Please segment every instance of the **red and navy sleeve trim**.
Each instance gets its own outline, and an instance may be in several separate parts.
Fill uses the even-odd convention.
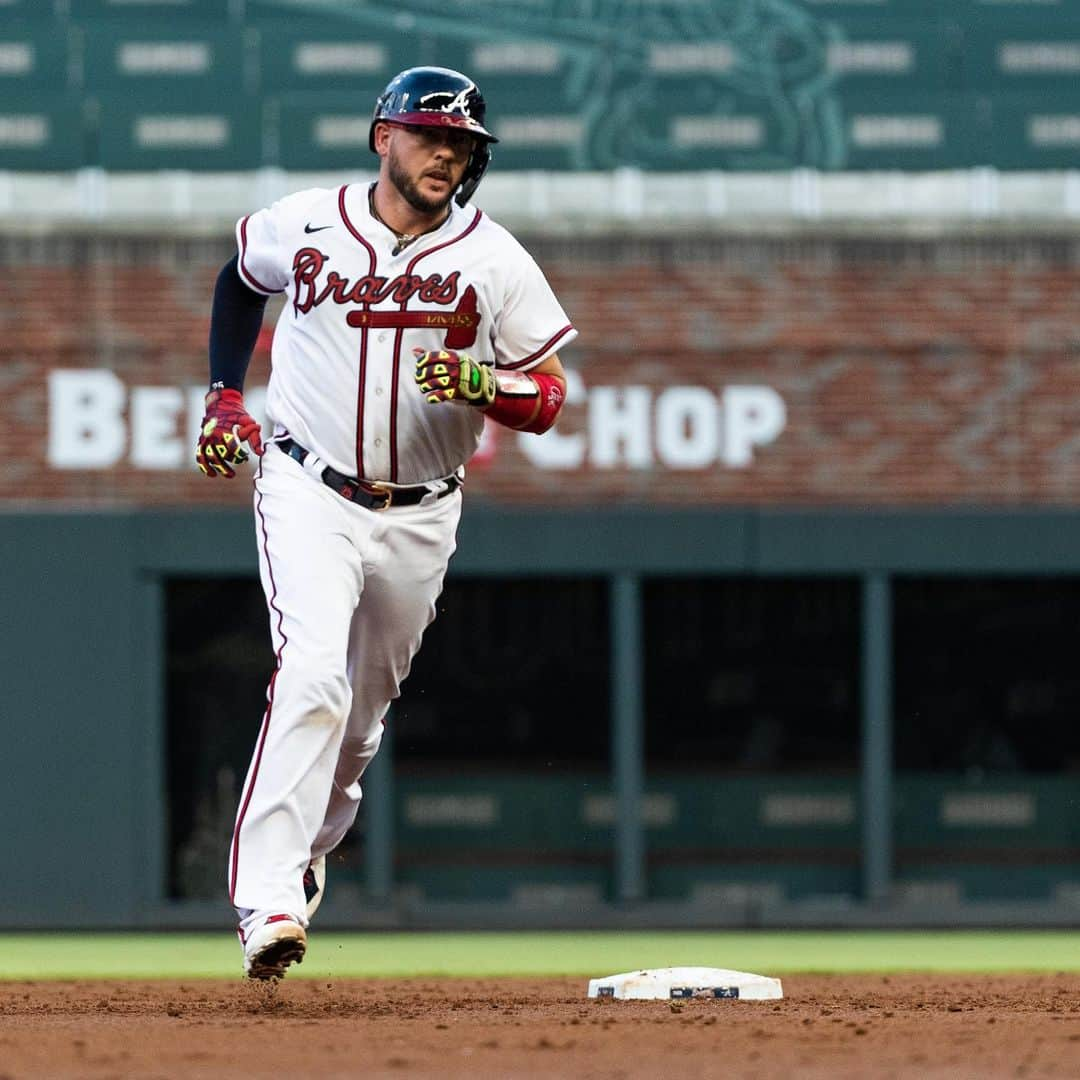
[[[520,369],[542,358],[555,349],[556,345],[568,334],[577,332],[571,324],[567,324],[555,334],[542,346],[531,354],[520,360],[499,366],[505,369]]]
[[[247,244],[247,224],[250,219],[250,214],[242,219],[239,229],[240,237],[238,269],[245,282],[253,289],[268,295],[282,293],[285,289],[274,289],[260,282],[248,269],[245,263]]]

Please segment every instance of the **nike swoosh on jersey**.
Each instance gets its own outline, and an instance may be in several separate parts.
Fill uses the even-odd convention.
[[[334,226],[327,226],[313,227],[311,223],[307,223],[304,228],[305,233],[309,234],[328,229]]]

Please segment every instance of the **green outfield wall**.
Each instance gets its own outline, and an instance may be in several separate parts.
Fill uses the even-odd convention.
[[[550,754],[492,765],[479,759],[472,769],[421,767],[391,738],[372,769],[358,842],[335,872],[324,919],[346,925],[900,924],[909,923],[1069,924],[1080,915],[1080,823],[1073,761],[1063,751],[1053,771],[896,769],[894,756],[894,651],[904,639],[891,605],[913,574],[930,581],[1003,579],[1062,593],[1080,573],[1080,515],[1074,511],[992,512],[577,511],[507,510],[479,503],[468,507],[449,580],[592,580],[607,597],[608,694],[600,715],[581,716],[569,687],[555,724],[601,726],[607,751],[585,763]],[[182,716],[166,736],[167,598],[176,582],[254,578],[255,552],[250,516],[239,511],[0,514],[4,767],[0,860],[9,871],[0,898],[0,924],[14,927],[222,925],[230,913],[212,885],[177,891],[169,835],[180,797],[168,785],[170,747],[186,743]],[[855,590],[858,671],[851,767],[786,770],[711,768],[705,759],[653,762],[647,689],[651,640],[644,599],[672,582],[719,577],[750,582],[843,579]],[[792,708],[815,724],[817,691],[809,675]],[[211,731],[258,722],[223,709],[209,719]],[[956,668],[978,634],[971,626],[956,640]],[[225,859],[209,827],[207,866]],[[234,669],[228,655],[221,660],[223,686]]]
[[[162,169],[229,171],[274,167],[302,171],[347,169],[366,159],[370,103],[395,72],[416,64],[439,64],[471,72],[487,93],[500,168],[582,171],[632,167],[654,170],[886,169],[935,170],[986,165],[1009,169],[1072,169],[1080,139],[1080,18],[1070,0],[960,0],[953,2],[794,0],[650,0],[534,0],[527,4],[485,0],[414,0],[406,9],[391,0],[311,3],[306,0],[236,0],[232,2],[19,0],[5,4],[0,32],[6,60],[0,67],[0,168],[35,171],[99,167],[120,172]]]

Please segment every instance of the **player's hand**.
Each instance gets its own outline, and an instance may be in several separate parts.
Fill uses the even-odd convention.
[[[241,393],[234,389],[211,390],[206,396],[206,411],[202,422],[195,456],[198,466],[204,475],[212,478],[218,475],[228,478],[235,477],[232,466],[248,461],[248,454],[243,445],[246,441],[256,456],[263,453],[260,426],[246,410]]]
[[[496,395],[496,384],[494,368],[490,365],[480,363],[467,354],[446,350],[427,351],[417,348],[413,352],[416,358],[415,380],[428,402],[433,404],[449,401],[466,404],[481,408],[491,405]]]

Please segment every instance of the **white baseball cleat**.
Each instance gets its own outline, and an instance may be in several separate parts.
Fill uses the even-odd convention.
[[[301,963],[306,951],[306,932],[294,916],[283,913],[268,916],[241,937],[244,950],[244,970],[247,977],[263,980],[282,977],[291,963]]]
[[[309,922],[322,901],[325,889],[326,871],[326,860],[325,855],[312,860],[303,877],[303,882],[306,901],[306,916]]]

